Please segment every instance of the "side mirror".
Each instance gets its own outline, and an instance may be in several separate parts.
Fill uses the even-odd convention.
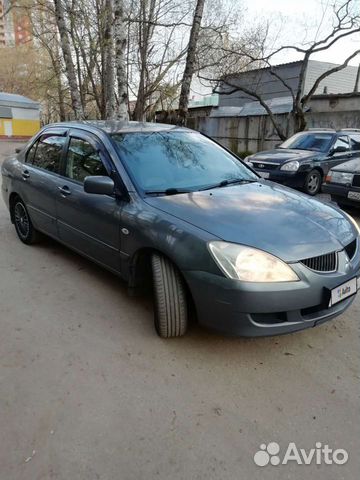
[[[110,177],[104,176],[86,176],[84,182],[84,191],[90,194],[109,195],[113,195],[115,187],[114,181]]]
[[[22,151],[22,148],[18,147],[15,148],[15,153],[18,154]]]
[[[344,146],[339,145],[339,146],[335,147],[337,148],[332,148],[330,152],[331,156],[332,155],[336,153],[343,153],[348,151],[348,148]]]

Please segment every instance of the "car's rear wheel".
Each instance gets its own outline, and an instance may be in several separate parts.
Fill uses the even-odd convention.
[[[176,267],[166,258],[158,254],[152,254],[152,265],[154,292],[154,319],[156,331],[160,337],[166,338],[182,336],[186,333],[188,321],[188,312],[185,286],[180,274]]]
[[[322,178],[321,173],[317,170],[313,169],[315,170],[310,171],[306,177],[304,185],[304,190],[307,194],[311,195],[315,195],[320,191]]]
[[[20,240],[24,243],[29,245],[37,242],[40,236],[39,232],[35,230],[32,223],[26,207],[23,201],[18,197],[12,202],[12,216],[17,234]]]

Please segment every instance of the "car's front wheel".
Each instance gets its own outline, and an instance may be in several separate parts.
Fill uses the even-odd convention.
[[[12,212],[11,212],[17,234],[20,240],[24,243],[29,245],[36,243],[39,239],[40,233],[34,228],[26,207],[23,201],[18,197],[12,202]]]
[[[166,338],[182,336],[186,333],[188,320],[188,312],[185,286],[180,274],[176,267],[166,258],[158,254],[152,254],[152,265],[154,292],[154,319],[156,331],[160,337]]]
[[[320,191],[322,179],[321,173],[317,170],[313,169],[315,170],[310,171],[306,177],[304,185],[304,190],[307,194],[311,195],[315,195]]]

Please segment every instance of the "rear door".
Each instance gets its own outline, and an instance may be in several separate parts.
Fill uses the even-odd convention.
[[[22,164],[20,193],[26,205],[35,228],[43,232],[52,236],[57,237],[56,217],[56,199],[59,183],[61,181],[60,168],[66,142],[66,130],[61,131],[51,130],[43,134],[38,138],[27,152],[24,164]]]
[[[95,136],[74,129],[70,131],[62,171],[62,181],[57,193],[57,214],[59,235],[60,239],[71,247],[102,264],[116,271],[120,271],[120,224],[121,202],[114,196],[89,194],[84,191],[83,184],[86,176],[97,175],[112,175],[113,166],[105,149]]]

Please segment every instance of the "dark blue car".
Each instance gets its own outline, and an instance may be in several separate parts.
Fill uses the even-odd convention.
[[[2,192],[20,241],[31,245],[45,233],[125,279],[132,290],[142,290],[152,283],[154,290],[155,327],[161,337],[182,336],[187,329],[189,306],[193,306],[200,324],[226,333],[249,336],[281,334],[315,326],[340,314],[351,304],[359,287],[360,252],[358,225],[346,213],[282,186],[262,179],[225,149],[199,133],[187,129],[161,124],[86,122],[49,125],[40,131],[21,152],[5,161],[2,167]]]
[[[333,167],[354,158],[360,158],[360,130],[352,129],[345,129],[337,131],[329,129],[318,129],[295,134],[275,149],[257,153],[244,159],[260,176],[293,188],[298,188],[310,195],[315,195],[320,191],[321,185],[329,171]]]

